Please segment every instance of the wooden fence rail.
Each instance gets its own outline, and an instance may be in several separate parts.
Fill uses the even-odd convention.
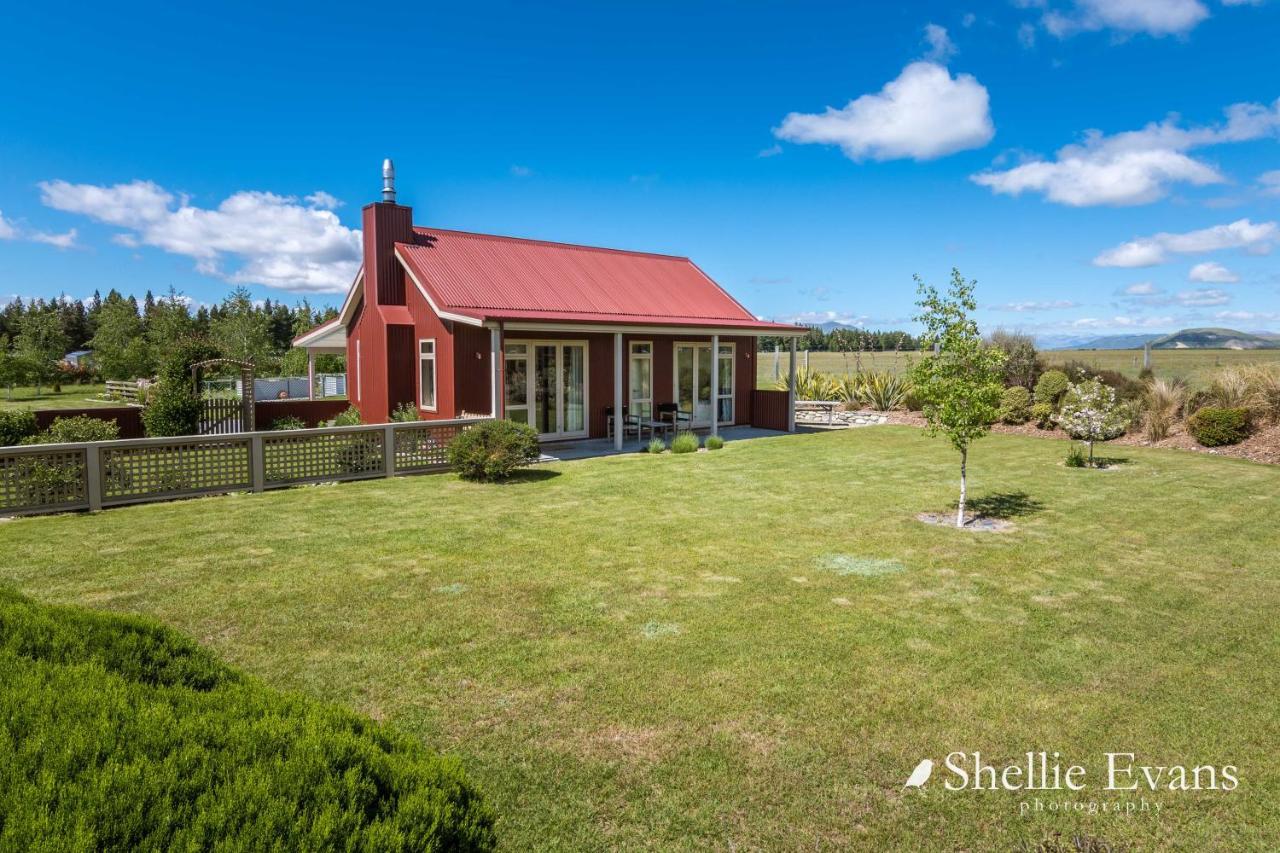
[[[455,435],[488,418],[474,418],[310,429],[6,447],[0,448],[0,515],[14,515],[101,509],[116,506],[238,491],[260,491],[306,483],[353,480],[437,471],[448,468],[445,449]]]

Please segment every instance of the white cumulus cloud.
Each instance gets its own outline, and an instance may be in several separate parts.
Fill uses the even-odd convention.
[[[1240,280],[1238,275],[1219,263],[1213,262],[1205,262],[1194,265],[1189,271],[1188,280],[1193,282],[1208,283],[1235,283]]]
[[[12,240],[17,238],[18,234],[17,230],[9,221],[4,218],[2,211],[0,211],[0,239],[7,240]]]
[[[930,22],[924,29],[924,39],[930,48],[925,55],[927,59],[934,62],[945,63],[954,56],[957,50],[945,27]]]
[[[1206,288],[1199,288],[1194,290],[1181,292],[1176,296],[1176,300],[1179,304],[1190,307],[1208,307],[1228,304],[1231,300],[1231,296],[1222,290]]]
[[[1027,301],[1008,303],[1002,305],[994,306],[994,310],[1022,313],[1069,309],[1079,307],[1079,303],[1068,300],[1052,300],[1050,301]]]
[[[77,235],[77,231],[74,227],[67,231],[62,233],[33,232],[28,235],[28,239],[35,242],[53,246],[60,249],[74,248]]]
[[[858,161],[866,159],[881,160],[911,158],[922,162],[987,144],[994,135],[987,89],[968,73],[955,76],[936,62],[918,61],[907,65],[898,77],[885,85],[878,93],[862,95],[838,110],[829,106],[823,113],[813,114],[792,112],[773,133],[780,139],[796,143],[837,144],[849,158]]]
[[[1133,284],[1127,287],[1123,291],[1125,295],[1136,296],[1146,296],[1157,295],[1162,291],[1153,283],[1148,281]]]
[[[1280,226],[1275,222],[1252,223],[1249,219],[1241,219],[1231,223],[1179,234],[1164,232],[1123,243],[1103,252],[1093,259],[1094,266],[1128,268],[1152,266],[1166,262],[1171,254],[1196,254],[1225,249],[1242,248],[1257,254],[1265,254],[1270,251],[1273,243],[1280,238]]]
[[[1198,0],[1076,0],[1074,7],[1066,11],[1047,10],[1043,18],[1044,27],[1057,37],[1065,37],[1084,31],[1113,30],[1122,34],[1143,33],[1157,37],[1186,34],[1209,16],[1209,10]]]
[[[1280,196],[1280,169],[1268,171],[1262,174],[1258,177],[1258,182],[1260,190],[1264,195],[1275,196]]]
[[[970,176],[973,181],[999,194],[1019,195],[1025,192],[1039,192],[1051,201],[1072,206],[1126,206],[1150,203],[1166,196],[1171,186],[1180,183],[1202,186],[1227,181],[1215,167],[1187,153],[1198,147],[1253,140],[1280,134],[1280,99],[1269,106],[1253,103],[1235,104],[1224,110],[1225,122],[1201,127],[1182,127],[1176,114],[1141,129],[1107,136],[1098,130],[1087,130],[1082,143],[1063,146],[1052,160],[1035,159],[1006,170],[989,170]]]
[[[344,227],[332,209],[338,200],[325,192],[312,193],[302,203],[295,197],[257,191],[243,191],[232,194],[215,208],[201,208],[147,180],[102,187],[56,180],[40,183],[43,203],[54,209],[80,214],[107,224],[131,230],[116,236],[115,241],[125,246],[151,246],[195,259],[197,271],[236,283],[255,283],[285,290],[334,293],[346,291],[359,265],[361,254],[360,231]]]

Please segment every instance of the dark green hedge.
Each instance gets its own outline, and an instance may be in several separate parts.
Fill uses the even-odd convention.
[[[485,850],[493,847],[492,815],[454,760],[438,756],[373,722],[333,706],[274,691],[224,665],[192,641],[151,621],[70,608],[44,606],[0,589],[0,806],[0,849],[90,850],[123,849]]]

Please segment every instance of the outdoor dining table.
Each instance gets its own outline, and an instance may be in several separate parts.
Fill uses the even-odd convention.
[[[656,437],[657,431],[661,430],[663,434],[664,438],[666,438],[673,425],[670,421],[649,419],[640,419],[634,422],[637,427],[637,435],[639,443],[643,446],[644,442],[643,433],[645,429],[649,430],[651,439]]]

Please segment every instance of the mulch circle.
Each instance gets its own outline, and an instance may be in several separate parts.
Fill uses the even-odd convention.
[[[1016,525],[1008,520],[994,518],[966,515],[964,525],[961,529],[966,531],[1000,533],[1016,530]],[[916,516],[917,520],[927,524],[950,527],[955,528],[955,513],[921,513]]]

